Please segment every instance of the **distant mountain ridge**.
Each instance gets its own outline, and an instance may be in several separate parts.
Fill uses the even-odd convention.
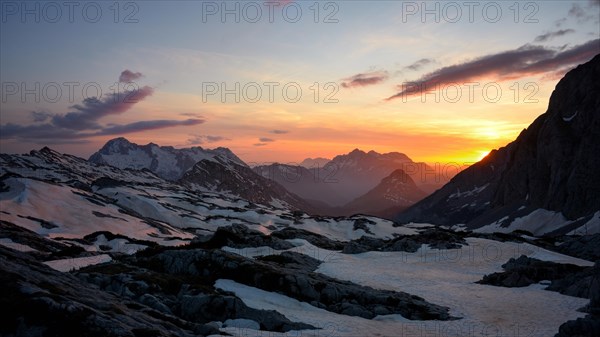
[[[377,216],[384,218],[392,218],[398,211],[398,209],[407,208],[424,198],[427,194],[418,188],[413,179],[401,169],[397,169],[388,176],[382,179],[378,185],[368,192],[343,206],[343,215],[366,214]]]
[[[442,186],[447,180],[442,179],[440,175],[426,175],[426,171],[430,173],[435,170],[424,163],[415,162],[403,153],[395,152],[381,154],[374,151],[365,152],[356,148],[347,154],[339,155],[322,165],[315,164],[315,161],[307,161],[315,165],[309,167],[279,164],[278,163],[254,167],[254,171],[264,177],[275,181],[282,185],[291,192],[300,196],[320,208],[324,213],[333,214],[347,213],[345,205],[374,189],[381,181],[398,169],[403,170],[419,188],[427,194]],[[406,198],[411,200],[415,198],[411,196]]]
[[[121,137],[109,141],[97,152],[91,155],[88,161],[99,164],[104,164],[124,169],[148,169],[164,179],[174,181],[181,178],[187,170],[191,168],[198,162],[202,160],[215,160],[219,158],[223,161],[237,164],[243,166],[248,166],[229,149],[220,147],[215,149],[204,149],[200,147],[195,147],[179,149],[169,146],[162,146],[152,143],[145,145],[139,145],[131,142],[126,139]]]
[[[554,231],[569,232],[594,221],[600,222],[600,176],[597,171],[600,166],[600,77],[600,54],[590,61],[571,70],[560,80],[551,96],[547,111],[541,115],[511,143],[504,147],[493,151],[484,159],[455,176],[447,185],[396,217],[397,221],[427,222],[444,225],[466,224],[468,228],[490,231],[525,229],[541,234]],[[551,217],[551,212],[557,212],[557,217]]]

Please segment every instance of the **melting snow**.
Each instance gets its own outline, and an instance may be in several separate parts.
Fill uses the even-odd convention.
[[[98,255],[87,257],[73,258],[57,260],[47,261],[43,263],[54,269],[63,272],[68,272],[74,270],[80,269],[87,266],[109,262],[113,259],[107,254]]]
[[[312,306],[280,294],[265,291],[227,280],[217,280],[215,287],[234,292],[250,307],[278,311],[293,321],[306,322],[325,330],[302,331],[302,336],[321,336],[330,334],[337,336],[403,336],[424,336],[430,334],[445,336],[488,336],[492,333],[496,336],[511,336],[518,330],[520,334],[535,337],[554,335],[562,323],[586,315],[576,310],[587,304],[588,300],[543,290],[544,286],[538,284],[520,288],[507,288],[476,284],[485,274],[501,271],[501,265],[510,258],[525,255],[544,260],[590,266],[591,262],[548,251],[532,245],[468,238],[469,246],[453,250],[435,250],[423,246],[417,253],[395,252],[373,252],[351,255],[308,246],[308,250],[320,250],[323,263],[316,271],[343,280],[347,280],[380,289],[403,291],[423,297],[430,302],[450,307],[452,315],[464,318],[456,321],[410,321],[398,315],[379,316],[372,320],[336,314]],[[286,335],[243,329],[223,329],[237,336],[282,336]]]

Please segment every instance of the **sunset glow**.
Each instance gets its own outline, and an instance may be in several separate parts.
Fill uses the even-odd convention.
[[[276,15],[270,23],[266,15],[251,23],[245,12],[223,16],[212,13],[215,2],[139,2],[132,22],[115,22],[108,7],[103,18],[93,24],[80,17],[53,22],[28,23],[10,10],[3,20],[1,58],[3,90],[1,152],[23,152],[46,144],[58,150],[87,157],[109,139],[122,135],[141,145],[151,141],[176,147],[228,147],[247,162],[298,162],[307,157],[332,157],[358,148],[380,152],[401,151],[416,161],[471,163],[484,157],[490,150],[506,145],[547,108],[548,98],[561,75],[574,66],[590,59],[598,50],[598,19],[574,16],[570,8],[597,10],[595,2],[537,2],[535,16],[515,13],[503,2],[503,15],[494,22],[477,10],[472,19],[465,14],[452,23],[442,12],[440,18],[407,13],[406,2],[374,1],[331,2],[329,6],[321,5],[318,13],[305,2],[283,2],[274,7]],[[129,93],[146,88],[147,92],[132,103],[108,111],[81,103],[101,92],[100,99],[124,98]],[[301,8],[303,15],[294,24],[282,16],[278,7]]]

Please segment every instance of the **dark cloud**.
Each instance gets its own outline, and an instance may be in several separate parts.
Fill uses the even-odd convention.
[[[422,58],[424,59],[421,59],[408,66],[404,67],[403,70],[408,70],[415,71],[419,70],[425,66],[435,62],[435,60],[427,58]]]
[[[129,70],[124,70],[121,74],[119,78],[119,82],[127,83],[132,82],[142,77],[143,75],[139,72],[135,72],[135,73]]]
[[[79,130],[75,130],[59,127],[53,124],[48,123],[35,125],[19,125],[11,123],[0,125],[0,132],[4,138],[9,139],[38,140],[50,141],[54,143],[64,143],[68,140],[84,139],[97,136],[112,135],[120,135],[144,131],[154,130],[178,126],[189,126],[202,124],[205,121],[201,119],[189,119],[180,121],[176,120],[154,120],[135,122],[122,125],[112,125],[104,127],[100,130],[83,132]]]
[[[132,133],[166,128],[170,127],[183,126],[189,126],[198,125],[204,123],[204,120],[200,119],[188,119],[186,120],[155,120],[143,121],[135,122],[123,125],[116,125],[103,128],[102,130],[91,135],[116,135]]]
[[[197,113],[180,113],[181,116],[191,117],[198,118],[203,118],[203,116],[201,114]]]
[[[277,129],[269,131],[270,133],[275,134],[286,134],[290,132],[287,130],[282,130]]]
[[[269,145],[266,143],[254,143],[256,144],[252,144],[257,147]]]
[[[443,85],[457,83],[465,83],[486,76],[492,75],[501,80],[512,79],[527,76],[555,72],[587,61],[600,52],[600,40],[596,39],[563,51],[559,51],[540,46],[533,46],[527,45],[517,49],[481,57],[472,61],[441,68],[423,76],[419,79],[408,84],[399,86],[400,92],[386,99],[387,100],[408,96],[416,95],[433,88],[437,85]]]
[[[259,137],[259,141],[262,143],[273,142],[276,140],[274,139],[265,137],[261,137],[260,139]]]
[[[225,137],[219,136],[205,135],[207,136],[201,135],[194,135],[193,137],[188,139],[188,141],[187,145],[201,145],[207,143],[213,143],[226,140],[230,140],[231,139]]]
[[[121,114],[127,111],[137,103],[152,95],[154,90],[151,87],[145,86],[139,89],[108,94],[102,99],[94,97],[85,99],[82,103],[69,107],[75,110],[64,115],[55,115],[52,119],[53,124],[60,127],[77,130],[98,129],[102,128],[96,121],[106,116]]]
[[[377,84],[386,80],[389,76],[388,72],[384,71],[375,71],[377,72],[364,73],[358,74],[345,79],[343,81],[340,85],[345,88],[359,87]]]
[[[31,111],[31,114],[34,122],[43,122],[49,119],[52,115],[51,113],[44,111]]]
[[[140,121],[122,125],[116,124],[100,124],[99,120],[108,116],[121,114],[129,110],[137,103],[152,95],[154,89],[147,86],[138,89],[108,94],[101,98],[94,97],[85,99],[82,103],[70,107],[71,111],[64,114],[52,114],[41,111],[35,111],[31,113],[34,124],[22,125],[9,123],[0,125],[0,132],[3,138],[9,139],[32,140],[42,141],[55,144],[69,142],[79,143],[84,142],[86,138],[107,135],[118,135],[179,126],[190,126],[204,123],[204,118],[192,118],[184,120],[156,120]],[[138,77],[142,74],[125,71],[121,75],[120,81],[125,76]]]
[[[571,29],[563,29],[565,30],[560,30],[552,32],[548,32],[544,34],[542,34],[538,36],[533,40],[536,42],[545,42],[550,40],[556,37],[558,37],[575,32],[575,30]]]
[[[595,0],[587,1],[587,5],[585,7],[580,4],[582,3],[573,3],[568,13],[568,16],[576,19],[578,23],[584,23],[596,19],[596,23],[598,20],[598,9],[594,7],[600,6],[600,1]]]

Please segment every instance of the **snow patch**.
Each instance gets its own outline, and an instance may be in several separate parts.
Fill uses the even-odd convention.
[[[80,269],[87,266],[110,262],[112,259],[108,254],[99,255],[87,257],[73,258],[48,261],[43,263],[54,269],[63,272],[67,272]]]

